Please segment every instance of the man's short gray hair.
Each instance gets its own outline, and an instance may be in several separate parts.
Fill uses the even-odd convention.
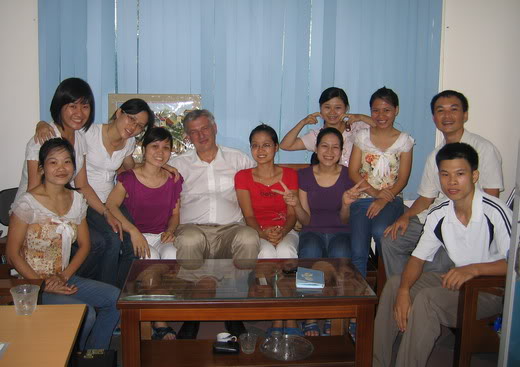
[[[214,125],[216,125],[214,116],[210,111],[206,109],[201,109],[203,110],[194,110],[190,112],[186,115],[182,121],[183,127],[185,132],[187,133],[187,125],[191,122],[201,117],[205,117]]]

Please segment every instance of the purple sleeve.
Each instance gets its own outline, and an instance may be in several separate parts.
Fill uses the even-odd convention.
[[[341,178],[344,183],[344,190],[348,190],[354,186],[354,184],[352,180],[350,178],[348,174],[348,168],[344,166],[342,168]]]
[[[133,192],[132,191],[132,189],[135,176],[131,170],[127,170],[117,175],[117,181],[121,183],[125,189],[127,193]]]
[[[307,193],[310,189],[310,175],[313,174],[312,171],[312,166],[306,168],[298,170],[298,180],[299,188]]]

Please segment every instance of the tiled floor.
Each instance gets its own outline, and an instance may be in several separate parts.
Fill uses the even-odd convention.
[[[428,362],[427,367],[448,367],[453,365],[453,358],[455,337],[449,329],[443,327],[443,332],[436,345]],[[225,331],[223,322],[206,322],[202,324],[198,336],[199,339],[214,339],[217,334]],[[471,367],[493,367],[497,365],[497,360],[498,356],[495,354],[481,354],[473,356]],[[270,322],[264,321],[258,321],[256,322],[246,322],[246,328],[250,331],[263,336],[266,329],[270,326]],[[118,350],[118,366],[123,367],[121,363],[120,342],[120,336],[115,336],[112,341],[111,348]],[[170,325],[176,330],[180,329],[181,323],[174,322]]]

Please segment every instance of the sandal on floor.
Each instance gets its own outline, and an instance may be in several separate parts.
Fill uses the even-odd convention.
[[[274,332],[281,332],[279,333],[283,334],[283,328],[279,327],[271,327],[267,329],[265,333],[266,333],[266,338],[271,337],[271,334]]]
[[[302,328],[305,336],[314,336],[312,335],[307,335],[307,333],[316,332],[317,332],[317,335],[315,336],[319,336],[320,334],[320,330],[318,325],[317,322],[308,322],[310,323],[305,322],[302,324]]]
[[[322,336],[330,336],[331,334],[331,320],[329,319],[327,319],[324,323]]]
[[[304,336],[304,333],[300,328],[296,327],[287,327],[283,328],[283,334],[289,335]]]
[[[153,328],[153,332],[152,337],[151,335],[152,340],[163,340],[166,335],[168,334],[172,334],[176,337],[177,334],[176,333],[172,328],[168,326],[169,327],[161,327]]]

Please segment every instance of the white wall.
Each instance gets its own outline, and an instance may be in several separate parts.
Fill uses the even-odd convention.
[[[469,119],[466,127],[471,131],[485,137],[496,145],[502,154],[505,186],[505,190],[500,197],[506,199],[514,185],[516,175],[517,155],[520,138],[520,92],[520,74],[519,70],[520,60],[520,0],[445,0],[444,12],[443,37],[440,89],[456,89],[465,94],[469,101]]]
[[[25,144],[31,135],[39,115],[38,42],[37,0],[1,0],[0,5],[0,48],[1,52],[0,65],[0,125],[0,190],[18,186],[21,172],[21,166],[24,159]]]

